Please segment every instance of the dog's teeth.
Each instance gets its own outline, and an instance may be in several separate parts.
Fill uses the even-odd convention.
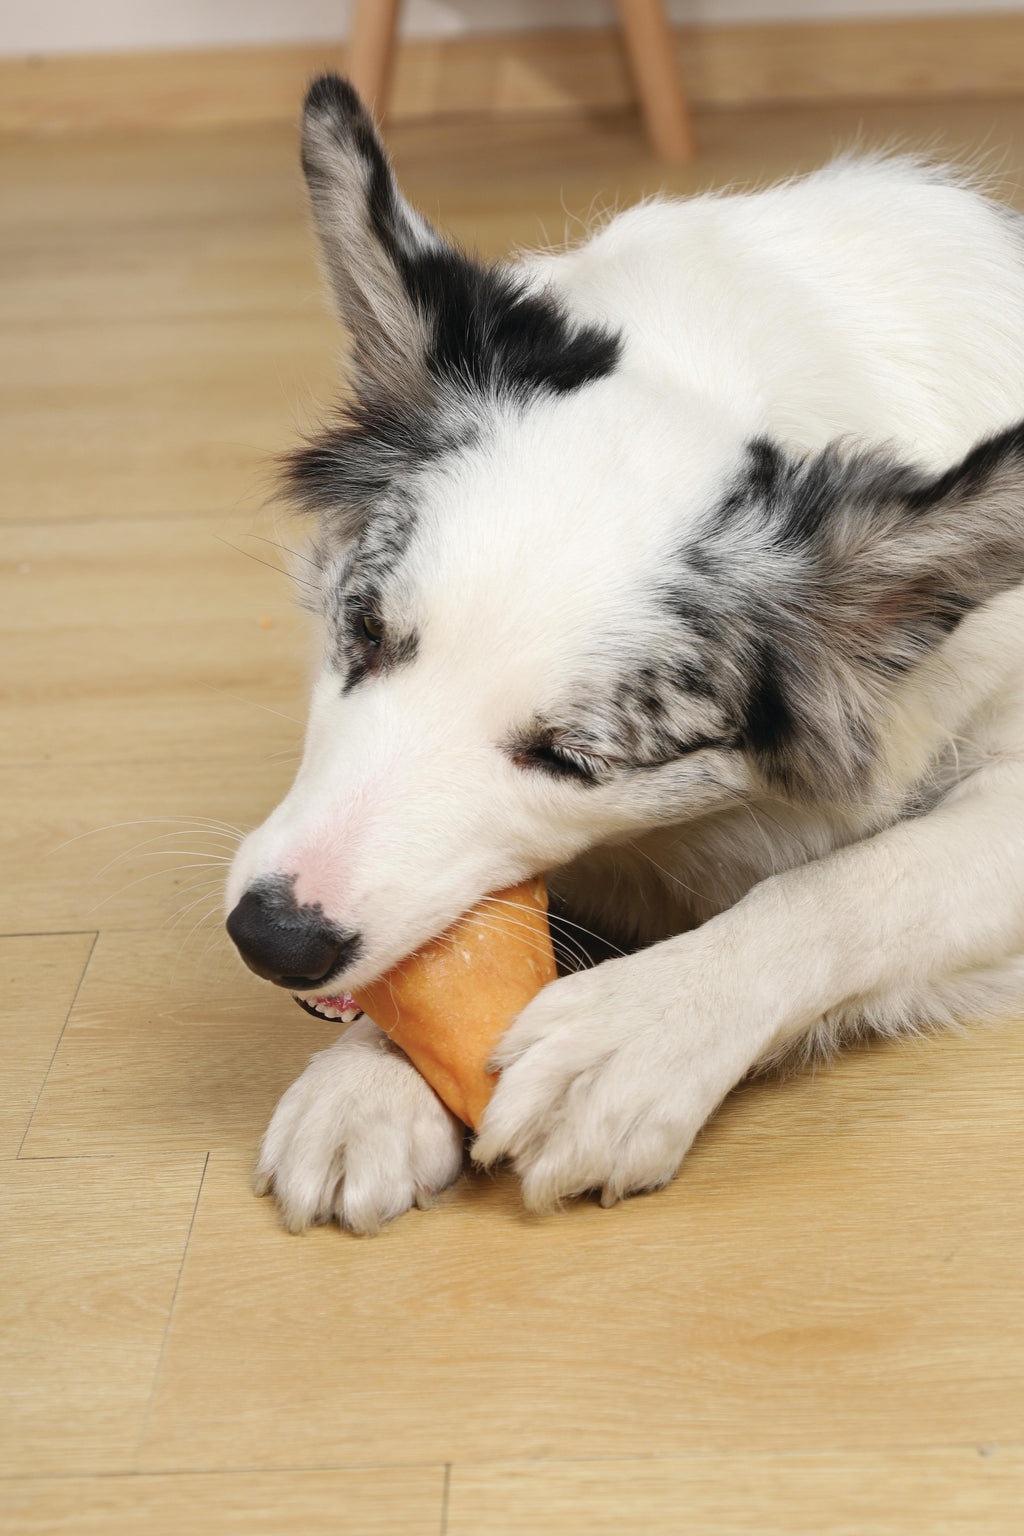
[[[296,995],[297,1000],[302,1002],[304,1006],[319,1016],[332,1021],[339,1021],[348,1024],[362,1016],[362,1010],[345,994],[348,1000],[343,1007],[339,1005],[344,1001],[341,997],[332,999],[322,998],[300,998]]]

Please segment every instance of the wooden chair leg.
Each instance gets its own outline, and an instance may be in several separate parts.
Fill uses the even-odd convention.
[[[659,157],[674,164],[693,158],[694,146],[688,109],[677,66],[674,41],[660,0],[617,0],[632,72],[649,138]]]
[[[354,0],[351,30],[348,49],[348,76],[379,121],[383,119],[387,109],[398,19],[401,0]]]

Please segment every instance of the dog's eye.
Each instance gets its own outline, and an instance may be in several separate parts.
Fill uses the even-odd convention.
[[[380,646],[384,638],[385,630],[382,621],[372,613],[362,613],[359,619],[359,629],[361,637],[369,644],[374,647]]]
[[[602,770],[607,766],[605,760],[598,755],[559,743],[541,742],[522,746],[513,753],[513,760],[518,766],[542,770],[555,777],[592,785],[598,783]]]

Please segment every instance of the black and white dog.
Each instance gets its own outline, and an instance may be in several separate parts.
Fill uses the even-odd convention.
[[[512,1024],[495,1058],[503,1073],[472,1152],[482,1164],[511,1159],[531,1209],[594,1189],[607,1201],[667,1183],[721,1098],[757,1064],[868,1032],[896,1033],[1024,1001],[1024,426],[1024,234],[1014,215],[947,173],[904,159],[852,159],[758,194],[651,201],[615,218],[580,248],[486,268],[451,246],[403,201],[370,120],[350,87],[331,75],[314,83],[304,109],[303,160],[330,281],[353,340],[353,387],[336,421],[290,462],[291,491],[320,521],[313,557],[326,634],[303,762],[289,796],[240,849],[228,882],[229,928],[248,964],[330,1017],[343,1014],[346,995],[440,932],[485,894],[546,870],[565,940],[596,930],[613,958],[553,982]],[[264,1141],[258,1174],[293,1228],[332,1218],[365,1232],[452,1183],[462,1167],[463,1129],[375,1025],[361,1018],[285,1094]]]

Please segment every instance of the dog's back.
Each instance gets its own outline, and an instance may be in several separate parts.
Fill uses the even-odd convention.
[[[894,445],[913,460],[941,467],[1024,412],[1024,222],[952,173],[908,158],[844,159],[804,178],[750,194],[649,201],[620,214],[577,250],[530,259],[529,266],[564,295],[574,310],[623,330],[626,364],[648,372],[659,369],[736,416],[741,433],[771,433],[791,448],[816,449],[841,436]]]

